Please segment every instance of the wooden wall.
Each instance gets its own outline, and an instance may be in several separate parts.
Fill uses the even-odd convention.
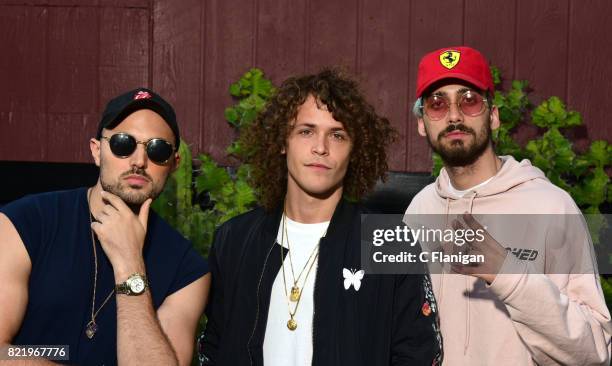
[[[260,67],[276,83],[293,74],[315,71],[325,65],[342,65],[358,75],[368,96],[377,109],[390,118],[403,137],[391,149],[391,168],[396,171],[423,172],[430,169],[430,153],[426,142],[417,134],[415,122],[409,112],[413,101],[418,60],[425,52],[441,47],[464,44],[478,48],[500,67],[505,78],[529,79],[535,101],[557,94],[583,115],[587,127],[572,134],[580,147],[595,139],[612,140],[607,114],[612,96],[612,49],[607,46],[607,19],[612,13],[612,2],[605,0],[437,0],[205,0],[0,0],[0,81],[0,160],[75,162],[89,162],[88,140],[94,133],[104,103],[115,94],[140,85],[152,87],[175,105],[184,135],[195,151],[206,151],[221,159],[233,135],[223,116],[223,109],[232,103],[228,93],[229,84],[252,66]],[[524,137],[536,132],[520,131]]]

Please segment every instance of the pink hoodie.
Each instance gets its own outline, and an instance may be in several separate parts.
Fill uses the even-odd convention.
[[[604,299],[593,257],[581,258],[591,270],[568,274],[554,268],[556,258],[575,258],[575,247],[580,247],[581,243],[554,249],[567,251],[559,257],[552,257],[542,244],[548,240],[547,246],[559,239],[542,225],[525,225],[528,235],[513,228],[514,233],[503,233],[503,229],[489,228],[490,234],[506,247],[530,249],[538,246],[540,255],[537,261],[520,260],[514,255],[508,255],[499,274],[491,285],[475,277],[445,272],[432,273],[432,281],[439,308],[444,350],[444,365],[609,365],[612,324]],[[542,172],[527,160],[518,162],[510,156],[502,156],[503,166],[491,181],[462,197],[455,196],[449,188],[449,177],[444,168],[436,181],[419,192],[406,211],[406,215],[437,214],[453,215],[468,212],[479,214],[579,214],[579,209],[567,193],[549,182]],[[413,224],[417,216],[406,216],[407,224]],[[587,240],[588,254],[592,249],[592,244]],[[561,230],[564,241],[567,235]]]

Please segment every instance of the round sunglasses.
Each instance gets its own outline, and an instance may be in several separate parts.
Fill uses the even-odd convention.
[[[116,133],[109,137],[103,136],[100,138],[108,140],[111,152],[116,156],[122,158],[126,158],[132,155],[136,149],[138,144],[144,145],[149,160],[161,165],[166,164],[173,154],[175,149],[172,143],[160,138],[153,138],[146,141],[139,141],[134,137],[126,133]]]
[[[448,98],[442,95],[436,94],[431,95],[424,100],[424,105],[421,107],[429,118],[434,121],[440,120],[446,117],[449,112],[451,104],[456,104],[463,115],[473,117],[478,116],[484,112],[487,100],[477,93],[472,91],[467,91],[459,96],[459,100],[455,103],[451,103]]]

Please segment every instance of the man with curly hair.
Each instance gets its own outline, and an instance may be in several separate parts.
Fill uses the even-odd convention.
[[[250,128],[241,136],[241,142],[248,153],[247,161],[252,167],[251,179],[263,206],[228,221],[217,230],[209,259],[213,280],[207,327],[200,339],[200,360],[203,365],[419,365],[431,365],[440,362],[441,347],[435,324],[437,314],[424,310],[426,275],[373,275],[360,270],[360,206],[343,198],[359,199],[371,190],[378,179],[384,178],[387,168],[385,148],[393,141],[395,132],[386,118],[379,116],[361,94],[356,83],[338,71],[327,69],[317,74],[291,78],[285,81]]]

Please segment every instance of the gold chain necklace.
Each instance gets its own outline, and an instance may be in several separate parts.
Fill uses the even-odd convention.
[[[298,284],[301,277],[312,258],[318,251],[318,243],[315,247],[308,258],[307,262],[304,265],[297,278],[296,279],[293,265],[289,238],[287,230],[286,217],[284,213],[283,220],[283,231],[282,237],[284,241],[285,236],[288,248],[288,253],[291,272],[293,280],[293,285],[291,289],[290,296],[290,300],[293,302],[297,302],[300,298],[301,294],[301,290]]]
[[[95,318],[99,312],[105,305],[113,294],[115,289],[112,290],[103,302],[101,306],[94,312],[95,307],[95,303],[97,283],[98,267],[97,254],[93,230],[91,227],[92,221],[92,217],[90,201],[91,193],[93,189],[90,187],[87,198],[88,202],[89,213],[90,229],[94,258],[94,283],[92,300],[91,311],[91,319],[88,323],[85,330],[86,335],[88,339],[92,339],[97,331],[98,327],[97,323],[95,322]]]
[[[294,331],[297,327],[297,322],[295,319],[295,314],[296,314],[301,300],[301,296],[297,296],[295,307],[293,311],[291,311],[291,299],[287,291],[286,274],[285,276],[283,246],[286,230],[286,216],[287,215],[283,214],[283,226],[285,229],[281,233],[281,266],[282,268],[284,289],[287,300],[288,310],[290,317],[287,323],[288,330]],[[317,252],[309,267],[304,280],[304,286],[315,262],[316,262],[319,253],[316,251],[320,243],[320,239],[318,244],[306,263],[307,265],[315,251]],[[290,250],[288,254],[290,255]],[[305,264],[304,270],[306,268]],[[293,293],[293,287],[292,290]]]

